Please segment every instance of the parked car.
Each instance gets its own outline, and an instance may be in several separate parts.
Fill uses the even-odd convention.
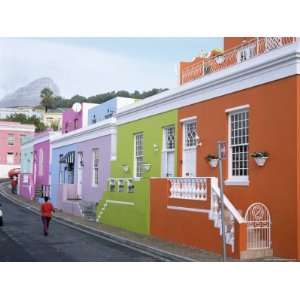
[[[14,168],[12,169],[8,172],[8,177],[11,178],[14,176],[17,176],[17,178],[20,173],[20,168]]]
[[[0,226],[3,226],[3,212],[1,208],[1,203],[0,205]]]

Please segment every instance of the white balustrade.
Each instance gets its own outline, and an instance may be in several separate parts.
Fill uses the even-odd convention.
[[[207,200],[207,178],[195,177],[175,177],[173,178],[169,178],[170,184],[170,198],[175,198],[191,200],[200,200],[204,201]]]
[[[232,49],[230,49],[221,54],[209,57],[203,57],[203,61],[193,63],[189,66],[185,67],[181,75],[182,76],[181,80],[183,84],[184,83],[198,78],[206,75],[229,67],[243,62],[257,56],[259,56],[270,51],[296,42],[298,40],[293,37],[259,37],[246,42]]]

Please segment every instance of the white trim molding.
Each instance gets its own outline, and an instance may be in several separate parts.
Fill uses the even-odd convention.
[[[208,209],[204,209],[192,208],[177,206],[173,206],[169,205],[168,204],[167,209],[180,211],[184,211],[200,213],[208,213],[211,211]]]
[[[190,116],[192,117],[188,117],[186,118],[180,119],[180,123],[182,123],[190,121],[197,120],[197,116]]]
[[[238,91],[284,78],[294,75],[300,74],[300,41],[271,51],[260,56],[255,57],[242,63],[235,65],[184,84],[176,88],[150,97],[127,106],[119,110],[117,114],[117,124],[119,125],[158,114],[201,102],[209,100]]]
[[[249,186],[250,184],[249,179],[243,179],[233,178],[229,178],[223,182],[227,186]]]
[[[246,110],[250,108],[250,105],[248,104],[244,105],[238,106],[230,108],[229,108],[225,110],[225,113],[229,113],[241,110]]]
[[[120,201],[114,200],[106,200],[106,204],[107,203],[122,205],[126,205],[133,206],[136,204],[133,202]]]
[[[72,144],[76,144],[103,136],[116,134],[116,121],[115,117],[110,119],[104,120],[95,124],[91,125],[87,127],[72,131],[66,134],[61,134],[54,136],[49,140],[52,145],[53,149],[59,148],[68,145]]]

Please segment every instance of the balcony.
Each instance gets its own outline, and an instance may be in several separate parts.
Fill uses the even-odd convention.
[[[259,37],[243,43],[237,47],[228,50],[224,52],[219,52],[215,51],[207,57],[199,57],[193,62],[189,63],[182,67],[180,74],[180,85],[197,79],[207,75],[230,67],[244,62],[255,57],[260,56],[273,50],[295,43],[297,39],[294,37]]]

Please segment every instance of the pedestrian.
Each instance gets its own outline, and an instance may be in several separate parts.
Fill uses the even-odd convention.
[[[13,176],[11,180],[11,189],[12,193],[16,194],[17,192],[17,177],[15,176]]]
[[[44,235],[47,236],[48,234],[49,226],[53,212],[55,212],[54,208],[52,204],[49,200],[49,198],[50,197],[46,196],[44,198],[44,203],[41,204],[41,217],[43,225]]]

